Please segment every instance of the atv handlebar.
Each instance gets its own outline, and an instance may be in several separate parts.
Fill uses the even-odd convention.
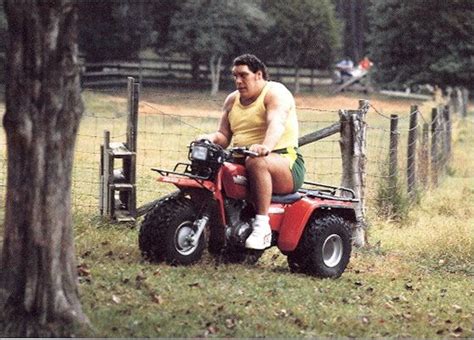
[[[237,154],[254,157],[258,157],[259,155],[258,153],[248,150],[248,148],[246,147],[234,147],[230,149],[229,150],[231,154]]]
[[[234,147],[224,151],[229,155],[227,156],[231,156],[235,154],[253,157],[257,157],[260,155],[256,152],[251,151],[246,147]],[[198,140],[192,143],[191,142],[191,146],[194,143],[209,145],[214,145],[218,147],[218,148],[222,148],[219,145],[213,142],[207,138],[202,138]]]

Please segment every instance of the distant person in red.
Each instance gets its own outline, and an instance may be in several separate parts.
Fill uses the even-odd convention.
[[[364,70],[368,71],[373,65],[372,61],[366,56],[359,62],[359,67],[363,70]]]

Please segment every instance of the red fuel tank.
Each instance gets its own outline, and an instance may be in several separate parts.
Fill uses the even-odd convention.
[[[248,179],[246,175],[246,171],[244,166],[242,165],[231,163],[224,163],[222,177],[223,187],[227,197],[238,199],[243,199],[247,198],[248,192]]]

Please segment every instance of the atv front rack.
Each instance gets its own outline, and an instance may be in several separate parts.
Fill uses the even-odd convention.
[[[173,170],[167,170],[156,168],[151,168],[152,171],[156,171],[157,172],[161,175],[163,176],[176,175],[193,179],[202,181],[204,180],[208,180],[211,176],[209,175],[203,176],[196,174],[192,174],[190,169],[191,165],[192,164],[186,163],[177,163]],[[178,172],[177,170],[179,166],[184,166],[185,168],[183,172]],[[209,172],[213,171],[209,167],[208,172]]]
[[[355,202],[359,202],[359,198],[356,198],[355,192],[351,189],[343,187],[333,186],[315,182],[304,181],[304,185],[307,185],[298,190],[298,192],[311,197],[316,197],[324,199],[337,200],[342,201]]]

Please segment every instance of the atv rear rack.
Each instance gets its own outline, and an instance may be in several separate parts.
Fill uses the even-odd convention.
[[[355,202],[359,202],[359,198],[356,198],[355,192],[351,189],[343,187],[333,186],[315,182],[305,181],[304,184],[310,187],[302,187],[298,192],[311,197],[316,197],[324,199],[337,200],[342,201]]]

